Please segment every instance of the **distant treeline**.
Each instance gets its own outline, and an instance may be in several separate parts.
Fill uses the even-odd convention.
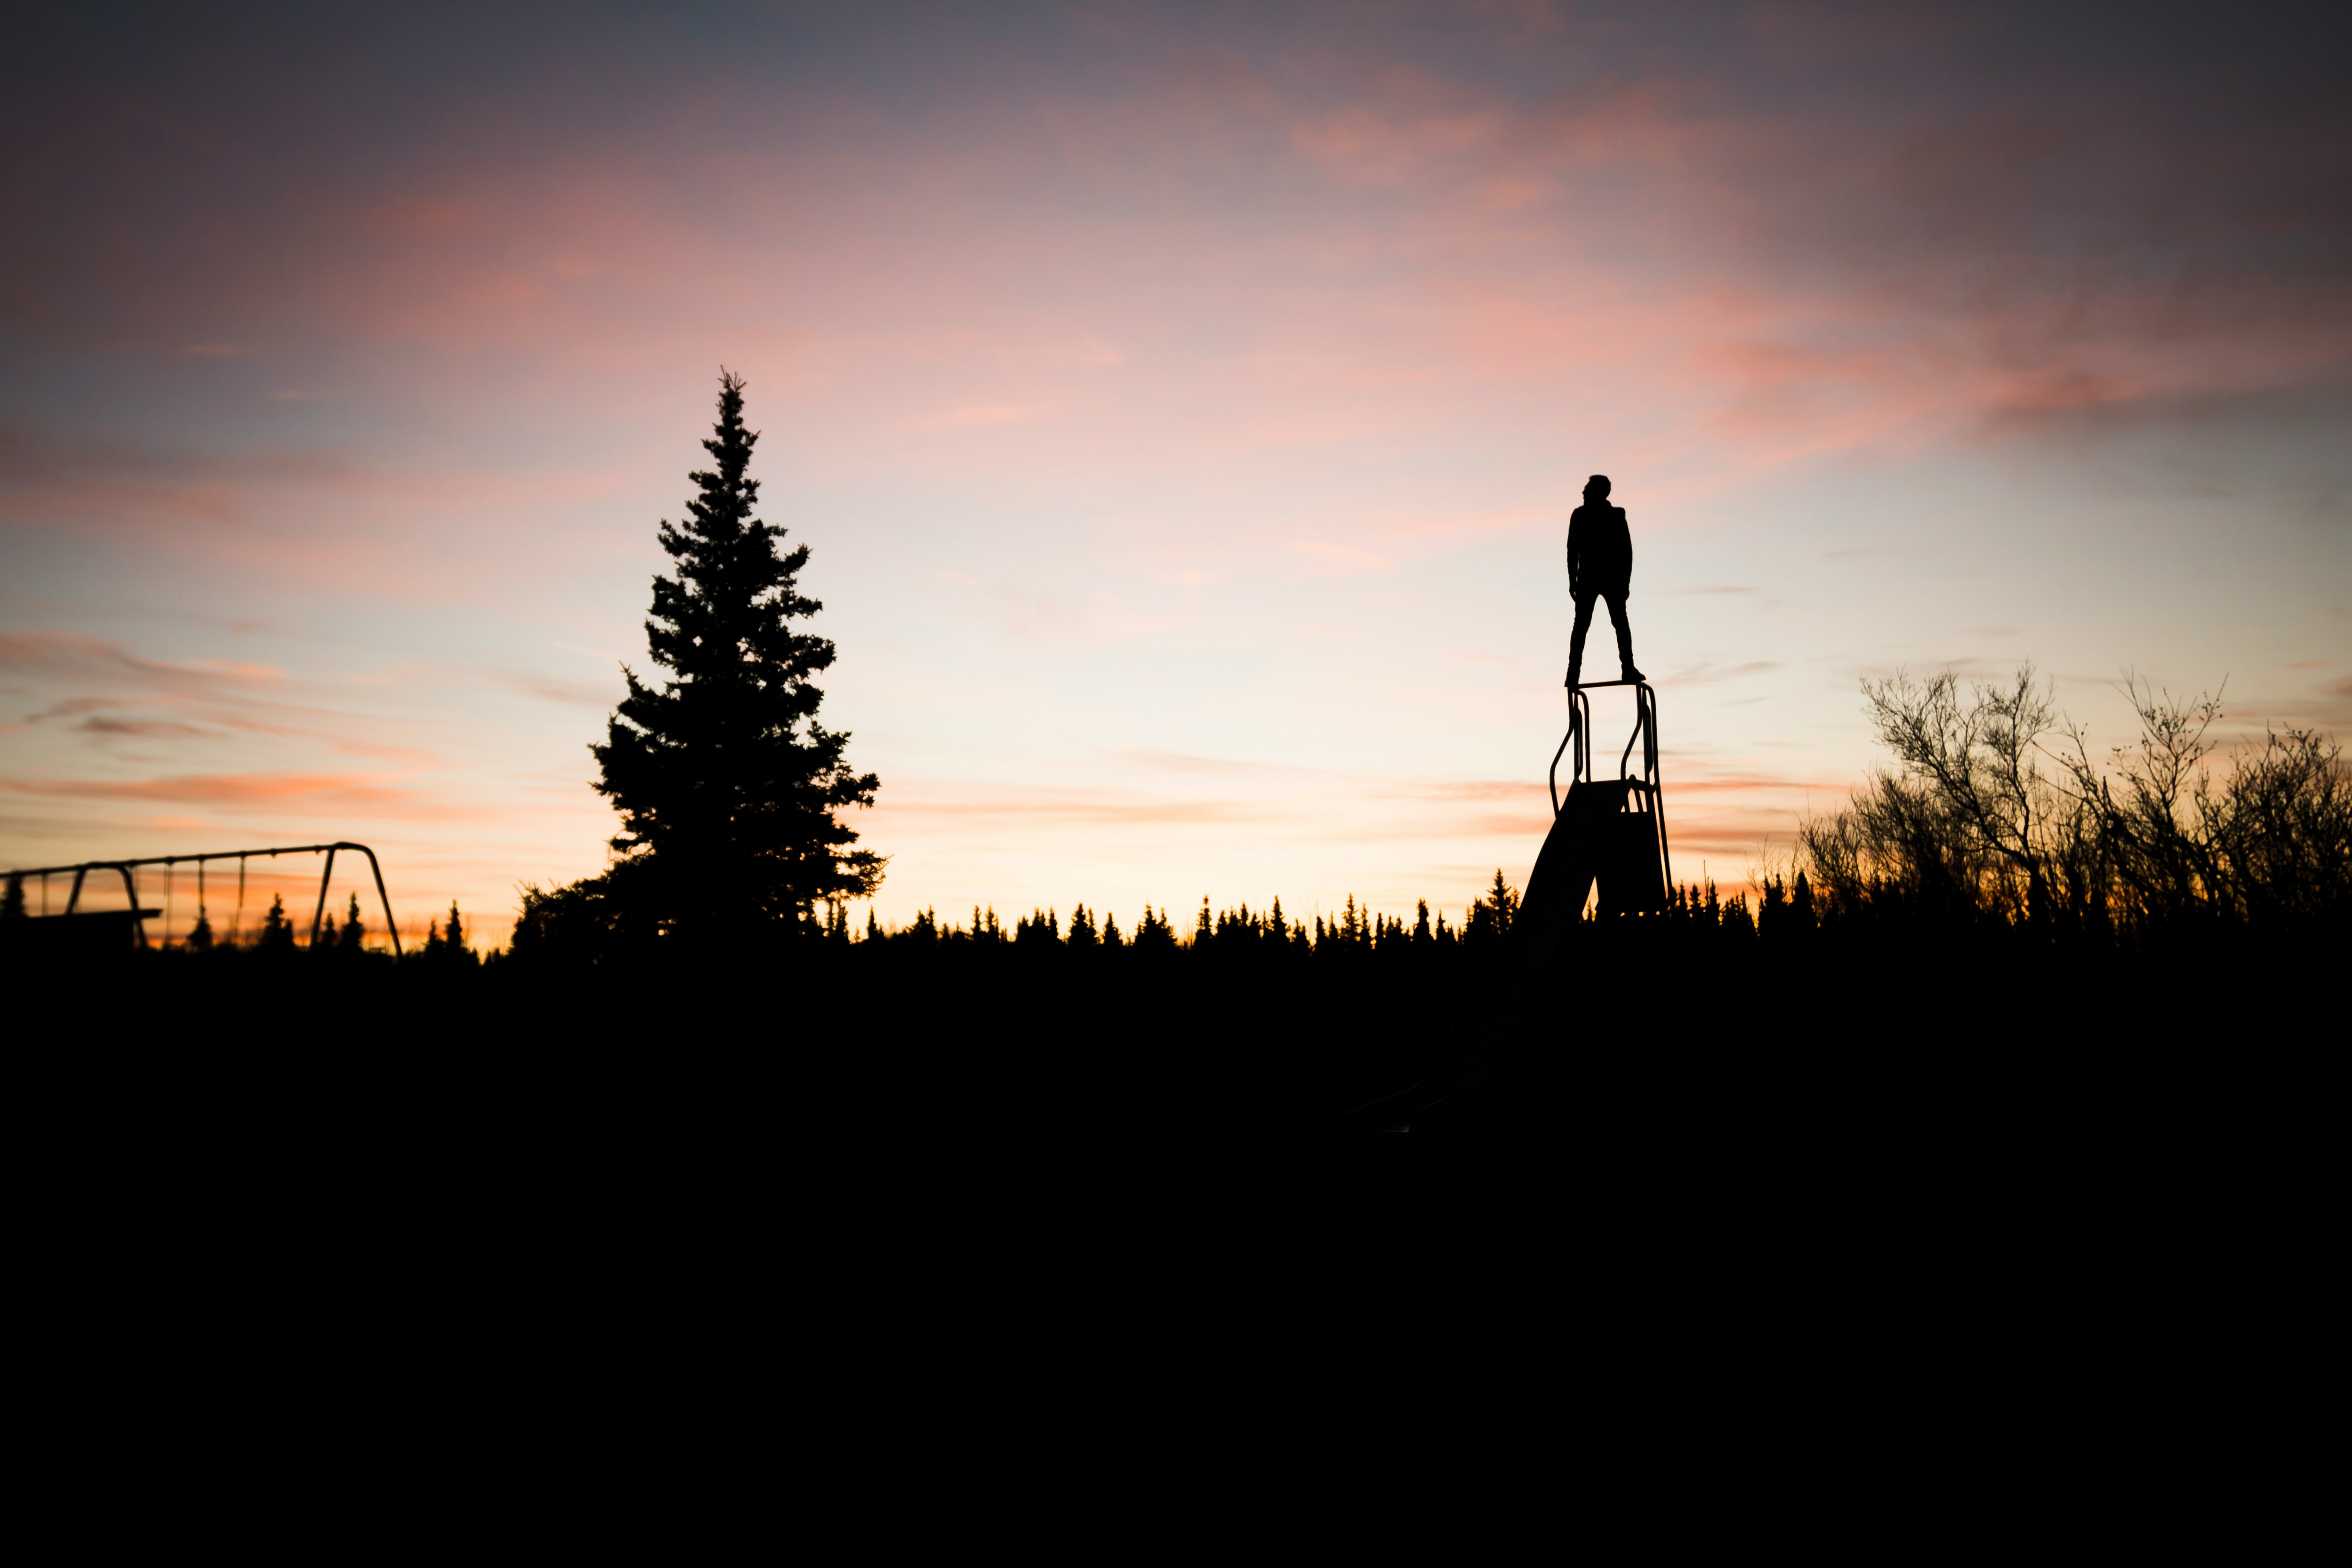
[[[862,929],[837,905],[811,926],[804,946],[884,947],[908,952],[940,946],[1035,952],[1050,948],[1074,952],[1353,954],[1483,950],[1509,932],[1521,894],[1498,868],[1487,893],[1468,906],[1458,927],[1421,900],[1412,921],[1374,912],[1349,896],[1337,915],[1289,920],[1278,897],[1264,910],[1242,905],[1215,911],[1205,898],[1190,928],[1178,926],[1164,910],[1147,905],[1129,932],[1113,917],[1076,904],[1066,924],[1055,909],[1039,910],[1005,925],[992,908],[973,908],[968,926],[941,921],[928,908],[905,925],[884,925],[870,911]],[[498,965],[620,958],[607,931],[588,927],[596,941],[578,945],[579,927],[563,925],[562,894],[528,889],[513,948],[478,952],[468,943],[465,919],[456,902],[403,957],[414,963]],[[1723,895],[1713,881],[1670,889],[1664,911],[1643,921],[1686,930],[1718,931],[1734,942],[1769,933],[1808,931],[1816,924],[1808,879],[1800,871],[1792,886],[1769,879],[1754,908],[1744,891]],[[391,953],[364,946],[372,931],[353,896],[341,920],[328,912],[316,942],[305,940],[278,898],[250,934],[234,941],[215,931],[205,917],[171,947],[190,953],[238,952],[391,959]],[[0,905],[0,920],[24,912],[13,900]]]
[[[1376,913],[1349,896],[1336,915],[1293,921],[1277,897],[1263,910],[1244,904],[1216,911],[1205,897],[1190,927],[1180,927],[1164,910],[1147,905],[1128,931],[1113,917],[1076,904],[1066,924],[1055,909],[1034,910],[1006,926],[992,908],[974,907],[967,925],[941,921],[928,908],[905,925],[883,925],[871,911],[861,929],[838,904],[825,911],[794,947],[817,952],[829,946],[887,949],[911,953],[936,947],[1035,952],[1246,953],[1332,958],[1381,953],[1482,952],[1509,932],[1521,896],[1499,868],[1487,892],[1466,908],[1458,926],[1421,900],[1412,920]],[[622,961],[611,931],[566,906],[576,886],[551,892],[529,888],[512,948],[478,952],[469,945],[464,916],[455,903],[402,958],[426,966],[531,966]],[[1811,887],[1801,871],[1791,886],[1769,879],[1754,909],[1744,891],[1723,895],[1713,881],[1670,889],[1663,913],[1645,920],[1683,930],[1719,931],[1731,942],[1814,926]],[[353,896],[340,921],[329,911],[315,942],[306,940],[278,897],[251,932],[236,941],[215,931],[205,916],[171,947],[178,952],[304,955],[320,960],[392,959],[391,953],[365,946],[372,931]],[[19,899],[0,902],[0,919],[24,913]],[[669,938],[656,937],[657,949],[674,945]]]
[[[1244,905],[1214,911],[1205,897],[1189,929],[1179,928],[1164,910],[1146,905],[1131,933],[1122,934],[1113,916],[1097,917],[1083,904],[1075,907],[1065,931],[1055,910],[1036,910],[1004,928],[993,909],[973,909],[969,927],[942,922],[928,909],[904,927],[883,927],[870,912],[858,941],[919,947],[933,942],[1059,945],[1074,950],[1262,952],[1278,949],[1299,954],[1465,948],[1475,951],[1508,933],[1521,896],[1499,868],[1486,893],[1468,906],[1458,927],[1419,900],[1412,921],[1360,908],[1351,894],[1335,916],[1288,920],[1278,897],[1262,911]],[[1762,928],[1790,931],[1813,924],[1809,879],[1800,871],[1793,885],[1769,880],[1754,910],[1744,891],[1722,896],[1714,881],[1672,888],[1658,920],[1681,927],[1721,930],[1734,939],[1756,936]],[[824,935],[836,942],[851,938],[850,923],[837,910],[824,922]]]
[[[967,922],[941,919],[928,908],[905,925],[885,925],[870,911],[861,928],[839,904],[824,910],[805,928],[803,944],[810,948],[886,948],[910,952],[939,949],[1154,954],[1248,953],[1299,957],[1482,951],[1507,934],[1522,896],[1498,868],[1486,892],[1466,908],[1458,926],[1420,900],[1411,921],[1373,911],[1350,895],[1337,914],[1292,920],[1277,898],[1261,910],[1244,904],[1217,910],[1205,897],[1189,925],[1180,925],[1166,909],[1146,906],[1126,931],[1113,916],[1077,903],[1065,922],[1057,909],[1035,910],[1006,924],[992,907],[974,907]],[[635,945],[588,883],[551,889],[527,888],[510,950],[494,958],[531,965],[616,963]],[[1663,911],[1639,920],[1680,930],[1718,931],[1731,942],[1809,929],[1815,923],[1810,881],[1801,870],[1791,881],[1769,878],[1754,907],[1744,891],[1723,895],[1713,881],[1672,888]],[[666,938],[640,931],[635,943],[664,944]]]

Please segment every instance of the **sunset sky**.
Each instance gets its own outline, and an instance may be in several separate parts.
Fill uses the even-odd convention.
[[[2185,691],[2222,685],[2232,730],[2352,722],[2352,49],[2340,8],[2120,5],[999,5],[8,7],[0,90],[0,866],[351,837],[377,847],[404,926],[459,901],[499,938],[520,883],[595,872],[614,819],[586,785],[624,659],[641,670],[656,520],[679,516],[723,364],[747,376],[766,516],[814,552],[804,580],[840,652],[824,710],[883,789],[853,824],[891,862],[878,915],[1154,905],[1463,906],[1498,867],[1521,884],[1545,829],[1570,610],[1560,543],[1585,476],[1609,473],[1633,529],[1636,652],[1658,689],[1675,871],[1730,883],[1874,764],[1858,682],[1902,668],[1992,675],[2032,658],[2101,746],[2125,736],[2124,671]],[[1603,616],[1588,673],[1614,663]]]

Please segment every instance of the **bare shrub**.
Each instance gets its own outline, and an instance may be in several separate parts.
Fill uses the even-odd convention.
[[[1841,811],[1801,823],[1797,850],[1828,910],[2055,924],[2084,932],[2146,933],[2201,924],[2271,925],[2341,920],[2352,907],[2352,777],[2334,740],[2307,730],[2270,731],[2263,747],[2236,756],[2226,776],[2214,776],[2212,727],[2223,713],[2218,695],[2179,699],[2127,674],[2124,689],[2140,723],[2138,740],[2095,762],[2081,730],[2057,714],[2048,685],[2026,663],[2009,682],[1961,689],[1953,674],[1863,684],[1878,737],[1899,766],[1878,773]]]
[[[1798,842],[1816,886],[1834,906],[1849,910],[1897,903],[1917,913],[1949,918],[1985,915],[2018,920],[2042,908],[2053,826],[2068,816],[2064,795],[2041,770],[2039,742],[2059,723],[2047,688],[2028,663],[2006,685],[1972,687],[1964,700],[1957,678],[1948,671],[1921,682],[1902,672],[1885,681],[1864,681],[1864,691],[1879,738],[1900,766],[1876,774],[1843,811],[1801,823]]]
[[[2120,923],[2161,929],[2205,921],[2266,925],[2339,919],[2352,898],[2352,784],[2338,743],[2311,730],[2266,731],[2263,746],[2234,757],[2228,775],[2217,781],[2207,763],[2216,747],[2207,735],[2223,710],[2214,695],[2183,700],[2127,677],[2126,689],[2142,726],[2137,745],[2112,750],[2105,770],[2093,764],[2078,731],[2071,733],[2074,750],[2065,760],[2077,804],[2095,819],[2101,861],[2110,879],[2110,906]]]

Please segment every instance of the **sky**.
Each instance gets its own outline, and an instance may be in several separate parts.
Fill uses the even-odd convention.
[[[1550,816],[1544,776],[1565,724],[1566,522],[1588,475],[1609,474],[1633,531],[1635,652],[1656,689],[1675,873],[1738,884],[1878,765],[1859,687],[1900,669],[1993,679],[2031,658],[2097,749],[2126,738],[2126,672],[2179,692],[2221,689],[2232,737],[2284,723],[2352,731],[2352,27],[2325,7],[2116,5],[1001,5],[5,7],[0,103],[0,867],[348,839],[374,846],[404,930],[459,901],[479,938],[501,938],[520,886],[595,873],[614,827],[587,750],[644,650],[657,521],[680,515],[723,365],[746,376],[765,517],[813,551],[803,580],[839,651],[822,715],[882,790],[851,823],[890,862],[877,916],[1143,907],[1462,908],[1498,868],[1521,886]],[[252,867],[250,899],[304,875],[286,859]],[[1622,693],[1600,692],[1596,729],[1623,726]],[[1587,674],[1614,662],[1603,613]]]

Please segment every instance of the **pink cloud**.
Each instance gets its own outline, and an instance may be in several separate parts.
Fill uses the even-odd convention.
[[[1288,547],[1292,552],[1319,562],[1343,574],[1392,574],[1399,569],[1393,561],[1367,552],[1331,542],[1317,541],[1291,541]]]
[[[133,656],[120,643],[67,631],[35,630],[0,634],[0,668],[112,682],[129,679],[179,695],[238,688],[278,679],[284,672],[270,666],[212,658],[162,662]],[[114,705],[102,698],[72,699],[52,710],[60,713],[80,711],[86,707]]]
[[[1020,404],[987,404],[965,406],[935,416],[919,423],[926,427],[949,429],[980,427],[1018,423],[1034,418],[1042,411],[1035,406]]]
[[[1075,826],[1134,826],[1256,822],[1267,819],[1266,808],[1259,805],[1232,800],[1154,798],[1119,790],[1024,786],[972,786],[949,794],[905,784],[894,786],[887,810],[892,818],[909,825],[918,820],[943,825],[978,819],[1047,819]]]
[[[151,739],[167,739],[208,737],[215,732],[195,726],[171,721],[116,720],[94,715],[83,721],[76,729],[87,733]]]
[[[20,795],[74,800],[139,800],[242,808],[264,808],[303,815],[362,812],[372,816],[448,819],[478,816],[478,811],[441,802],[421,791],[389,787],[370,775],[259,773],[186,775],[131,781],[0,777],[0,787]]]

